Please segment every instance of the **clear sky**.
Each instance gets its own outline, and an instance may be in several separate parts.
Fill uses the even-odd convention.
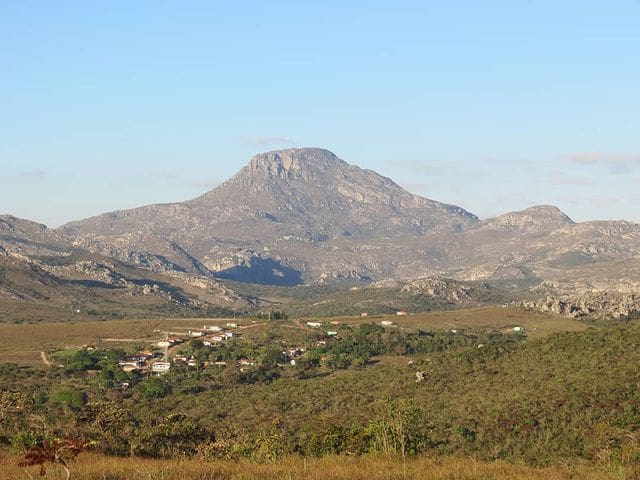
[[[325,146],[345,160],[386,175],[416,194],[459,205],[483,217],[538,204],[555,204],[575,219],[640,219],[640,0],[595,0],[287,1],[57,1],[0,0],[0,211],[54,225],[107,211],[195,197],[232,175],[257,152],[293,146]]]

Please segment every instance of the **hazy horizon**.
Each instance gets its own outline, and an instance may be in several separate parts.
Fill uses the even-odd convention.
[[[258,152],[294,146],[317,146],[331,150],[347,162],[376,171],[416,194],[462,207],[484,218],[538,204],[555,205],[575,220],[622,219],[640,222],[638,183],[640,179],[640,112],[639,2],[530,2],[518,4],[493,1],[465,2],[327,2],[307,5],[289,1],[220,6],[209,2],[111,2],[104,4],[34,2],[6,4],[0,23],[0,101],[4,107],[0,122],[0,211],[53,226],[113,210],[191,199],[229,178]]]

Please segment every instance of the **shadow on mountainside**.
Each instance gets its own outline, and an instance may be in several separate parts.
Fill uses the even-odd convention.
[[[253,258],[250,264],[240,265],[216,272],[216,278],[266,285],[289,286],[301,285],[303,281],[300,271],[294,269],[283,265],[273,259]]]

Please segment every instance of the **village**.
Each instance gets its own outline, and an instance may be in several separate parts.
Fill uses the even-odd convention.
[[[241,327],[236,320],[219,325],[210,324],[204,325],[200,328],[192,328],[179,332],[168,331],[164,332],[155,331],[163,337],[156,342],[132,354],[126,356],[119,361],[120,368],[127,373],[135,373],[143,375],[164,375],[176,367],[186,367],[190,369],[205,368],[210,366],[225,367],[232,361],[242,373],[255,366],[258,360],[254,358],[243,357],[233,360],[216,360],[202,359],[203,355],[196,356],[193,352],[194,348],[198,350],[207,350],[211,353],[204,357],[214,357],[215,349],[220,349],[231,341],[241,339],[243,335],[242,330],[254,327],[255,321]],[[323,322],[317,321],[297,322],[297,327],[313,333],[314,340],[285,346],[281,350],[283,362],[279,366],[295,366],[298,359],[305,356],[308,350],[314,347],[321,348],[326,347],[328,342],[338,337],[337,327],[341,324],[336,321],[328,322],[333,329],[326,329]],[[388,326],[392,322],[385,321],[381,323]]]

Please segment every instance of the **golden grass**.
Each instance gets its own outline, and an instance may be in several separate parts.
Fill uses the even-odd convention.
[[[405,464],[400,460],[381,457],[327,457],[319,459],[305,459],[292,457],[270,464],[248,462],[185,460],[158,460],[134,458],[117,458],[94,454],[84,454],[70,466],[73,478],[91,480],[122,480],[145,479],[180,480],[187,479],[200,480],[211,479],[238,480],[261,479],[269,480],[284,479],[319,480],[333,479],[348,480],[391,480],[414,479],[441,480],[531,480],[535,479],[556,480],[623,480],[637,478],[638,470],[616,470],[585,466],[564,466],[541,468],[497,462],[488,462],[451,457],[435,458],[425,457],[407,460]],[[37,477],[38,467],[18,467],[16,457],[6,455],[0,462],[0,480]],[[64,478],[61,468],[49,466],[46,478]]]
[[[225,319],[209,319],[198,318],[190,319],[119,320],[103,321],[24,324],[0,324],[0,363],[17,363],[23,365],[40,365],[39,352],[91,344],[95,345],[100,340],[103,345],[118,346],[118,342],[107,342],[101,339],[140,339],[142,343],[157,341],[161,335],[153,330],[185,331],[190,328],[200,328],[206,324],[227,322]]]
[[[439,329],[487,329],[505,331],[509,331],[515,326],[523,327],[529,338],[539,338],[556,332],[585,330],[588,326],[580,321],[555,315],[525,310],[516,308],[491,306],[446,311],[421,313],[403,316],[393,315],[362,317],[342,317],[334,319],[348,325],[356,325],[362,323],[379,323],[384,320],[390,320],[395,324],[406,328]]]

